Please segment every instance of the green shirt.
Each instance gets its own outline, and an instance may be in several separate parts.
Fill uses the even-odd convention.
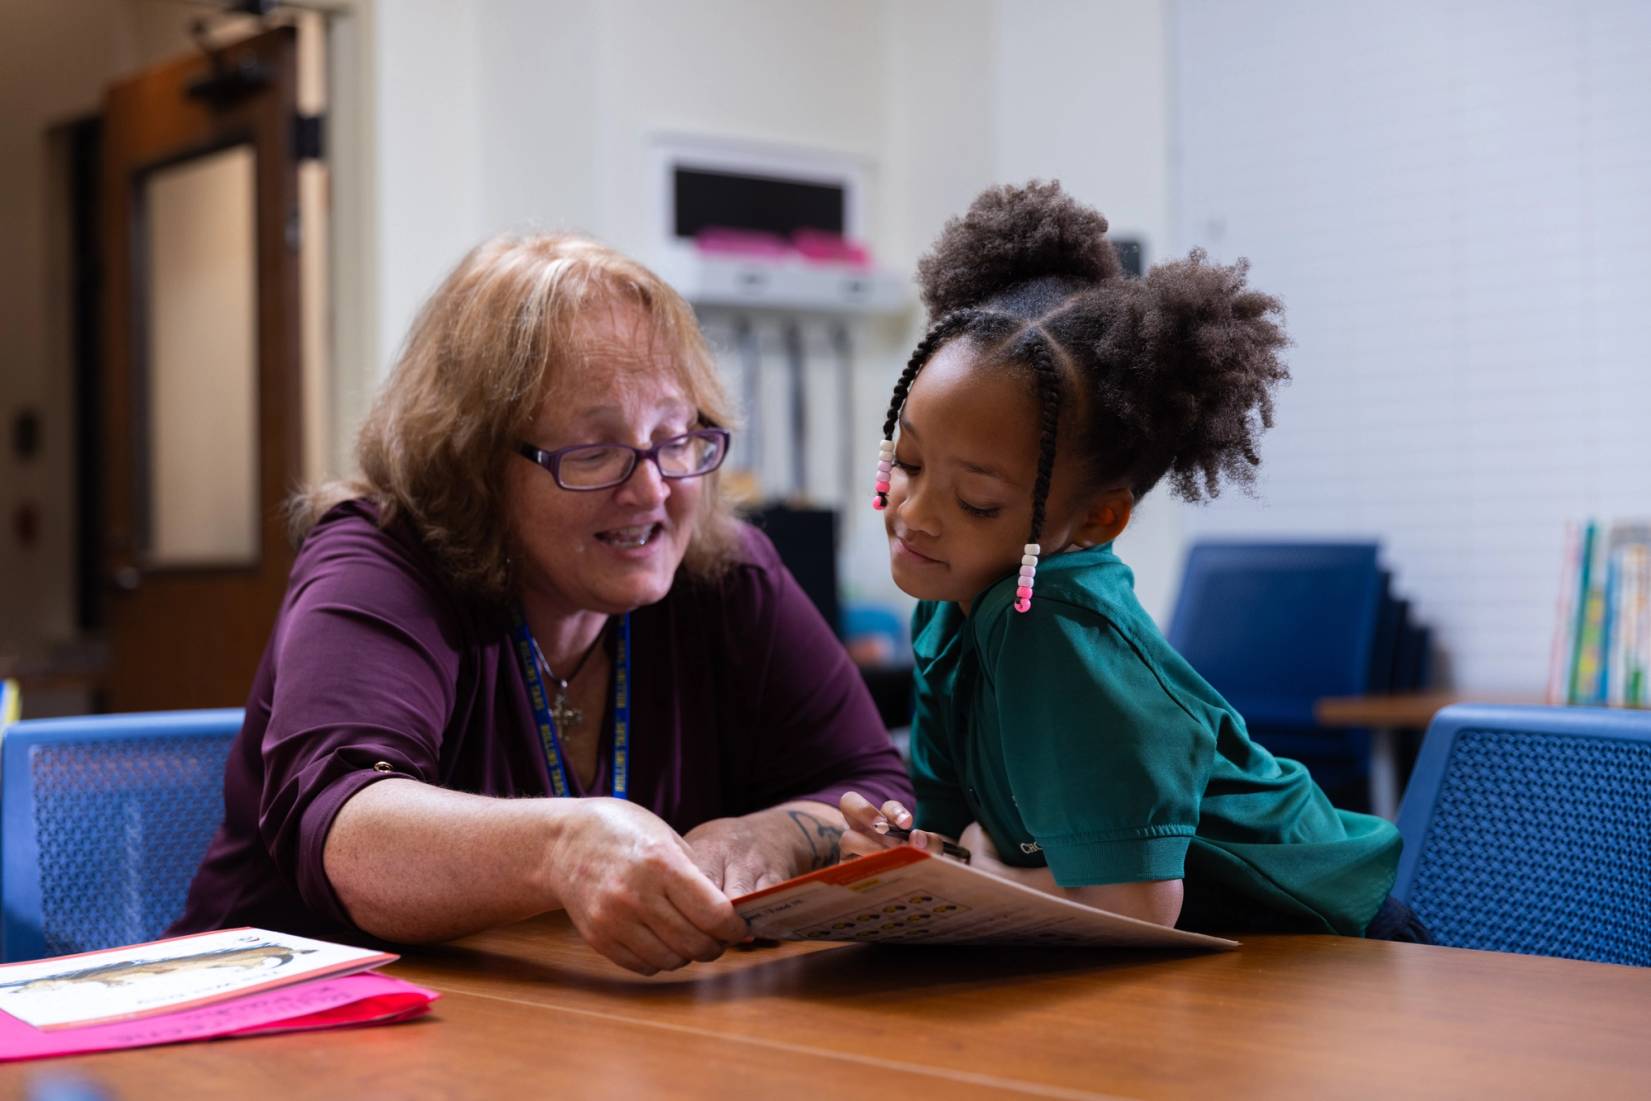
[[[918,825],[955,837],[973,820],[981,823],[1007,864],[1048,867],[1061,887],[1183,878],[1182,928],[1209,930],[1279,930],[1360,935],[1393,886],[1401,844],[1396,828],[1384,819],[1335,809],[1299,762],[1273,756],[1249,738],[1242,718],[1170,647],[1134,596],[1132,574],[1108,545],[1050,557],[1040,564],[1032,610],[1015,614],[1013,577],[986,589],[967,617],[956,603],[922,602],[913,614],[916,702],[911,745]]]

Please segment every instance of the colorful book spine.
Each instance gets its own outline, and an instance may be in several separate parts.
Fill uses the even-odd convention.
[[[1647,707],[1651,702],[1647,697],[1647,682],[1651,675],[1651,545],[1636,543],[1623,547],[1619,572],[1621,583],[1618,618],[1612,686],[1612,703],[1628,707]]]
[[[1592,684],[1587,679],[1591,673],[1593,656],[1590,652],[1589,626],[1591,621],[1593,571],[1592,567],[1597,537],[1597,524],[1590,519],[1583,528],[1574,612],[1574,633],[1567,693],[1567,702],[1574,705],[1584,702],[1584,684]]]
[[[17,681],[3,678],[0,682],[0,729],[19,721],[21,714],[21,692]]]
[[[1651,708],[1651,521],[1617,522],[1606,529],[1592,521],[1582,525],[1568,524],[1553,644],[1550,656],[1547,699],[1551,703]]]
[[[1568,703],[1570,677],[1575,647],[1576,629],[1575,608],[1579,581],[1581,532],[1578,524],[1571,522],[1566,525],[1563,560],[1556,604],[1555,628],[1551,650],[1546,700],[1551,706]]]
[[[1620,549],[1614,549],[1607,541],[1604,565],[1605,578],[1602,590],[1601,609],[1602,620],[1597,647],[1599,657],[1588,702],[1602,705],[1610,702],[1612,692],[1618,687],[1611,681],[1618,640],[1613,638],[1613,632],[1617,625],[1617,604],[1621,582],[1620,567],[1622,556]]]

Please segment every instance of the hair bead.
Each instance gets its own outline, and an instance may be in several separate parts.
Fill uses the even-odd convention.
[[[881,511],[887,507],[887,495],[891,487],[890,478],[895,447],[893,440],[885,437],[880,443],[876,478],[874,484],[874,495],[872,505],[874,510]]]
[[[893,437],[907,392],[915,376],[941,342],[964,328],[978,311],[962,309],[943,316],[933,324],[914,350],[894,388],[879,447],[878,476],[875,482],[874,509],[880,511],[887,507],[891,472],[896,449]]]
[[[1029,542],[1024,545],[1014,606],[1017,613],[1024,614],[1029,611],[1034,593],[1036,570],[1042,547],[1037,543]]]

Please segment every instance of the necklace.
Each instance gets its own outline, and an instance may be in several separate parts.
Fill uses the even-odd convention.
[[[609,623],[605,623],[593,642],[568,676],[564,678],[558,677],[551,668],[536,640],[533,640],[533,650],[538,663],[548,677],[556,683],[555,695],[548,709],[558,730],[566,734],[584,722],[584,713],[570,704],[568,694],[570,681],[576,678],[605,639]]]
[[[513,613],[514,648],[520,663],[536,728],[545,753],[548,777],[553,794],[562,797],[574,795],[556,727],[547,698],[541,666],[545,664],[519,605]],[[630,703],[632,695],[630,615],[618,617],[613,676],[613,754],[611,784],[613,797],[622,800],[628,797]],[[565,695],[558,701],[565,706],[566,681],[557,680]],[[575,709],[565,708],[577,722],[581,717]]]

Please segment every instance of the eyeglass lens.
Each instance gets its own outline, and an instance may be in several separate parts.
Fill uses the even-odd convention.
[[[628,476],[637,460],[637,452],[629,447],[593,445],[568,451],[560,458],[560,480],[567,486],[581,488],[614,484]],[[715,468],[720,460],[721,442],[717,437],[690,435],[668,441],[659,447],[657,457],[661,473],[668,477],[687,477],[705,473]]]

